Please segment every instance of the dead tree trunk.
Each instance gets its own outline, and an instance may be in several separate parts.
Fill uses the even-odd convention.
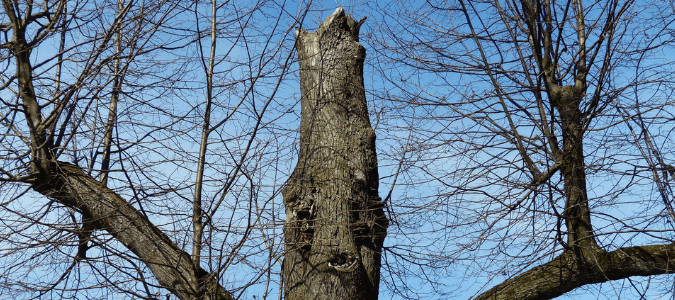
[[[302,116],[300,134],[300,149],[298,163],[283,192],[287,221],[285,229],[286,249],[284,264],[285,296],[288,300],[313,299],[377,299],[380,273],[380,256],[388,222],[383,211],[383,203],[378,195],[378,174],[375,147],[375,135],[369,120],[363,84],[363,64],[366,49],[358,43],[359,28],[365,19],[356,22],[339,7],[314,33],[299,29],[296,33],[300,70]]]

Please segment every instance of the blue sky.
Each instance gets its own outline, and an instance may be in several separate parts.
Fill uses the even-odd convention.
[[[423,7],[423,2],[376,1],[341,1],[313,2],[302,28],[313,30],[339,5],[356,18],[368,17],[361,31],[361,41],[367,50],[365,81],[372,123],[376,131],[381,180],[380,195],[384,199],[394,185],[390,201],[392,223],[386,240],[381,289],[382,299],[466,299],[534,264],[507,255],[530,255],[544,261],[561,250],[552,246],[555,220],[550,213],[528,214],[534,209],[549,209],[542,194],[528,206],[496,219],[485,213],[504,209],[489,197],[510,195],[510,185],[496,181],[501,177],[517,182],[519,159],[503,137],[494,139],[474,120],[457,117],[474,109],[504,125],[504,113],[489,99],[491,87],[479,76],[423,71],[396,60],[384,45],[396,47],[385,29],[391,29],[403,40],[414,40],[413,34],[427,32],[416,25],[438,23],[447,27],[461,21],[444,19],[442,14],[411,14],[405,11]],[[219,10],[220,27],[217,56],[214,120],[219,121],[232,116],[210,135],[205,201],[210,208],[223,199],[211,236],[213,260],[202,263],[206,268],[221,266],[230,254],[233,259],[222,279],[228,288],[238,288],[253,280],[258,283],[243,291],[242,298],[278,298],[280,264],[275,262],[282,252],[283,205],[279,191],[295,164],[299,122],[299,84],[291,28],[303,4],[270,2],[250,18],[242,17],[251,2],[230,3]],[[136,57],[124,87],[117,133],[121,146],[134,145],[118,155],[114,168],[134,170],[131,178],[117,171],[110,183],[124,198],[151,212],[151,219],[189,252],[191,195],[205,94],[205,82],[196,44],[191,42],[196,26],[193,10],[173,14],[170,28],[152,37],[151,43],[173,46]],[[634,138],[623,117],[609,111],[588,134],[587,165],[610,163],[615,169],[589,173],[591,197],[599,207],[595,225],[603,228],[602,242],[611,247],[654,240],[648,236],[611,232],[626,230],[614,217],[658,230],[667,229],[663,236],[671,236],[667,223],[653,224],[661,219],[647,217],[660,214],[659,197],[644,170],[638,173],[638,180],[627,175],[633,166],[645,166],[634,146],[643,140],[638,129]],[[628,87],[616,100],[633,113],[635,100],[664,104],[663,108],[646,111],[645,116],[666,120],[672,116],[672,102],[663,71],[673,70],[667,44],[660,50],[651,52],[641,68],[628,62],[619,66],[628,71],[616,73],[611,85]],[[80,94],[79,106],[83,115],[82,132],[69,144],[79,150],[66,152],[62,158],[86,166],[95,156],[100,128],[107,110],[109,87],[110,70],[102,70]],[[636,299],[635,290],[648,289],[650,299],[656,299],[671,288],[672,276],[613,282],[581,288],[560,299]],[[54,279],[69,263],[73,244],[50,249],[36,247],[35,253],[48,253],[57,258],[44,264],[45,256],[27,260],[39,267],[19,269],[28,277]],[[4,219],[26,222],[10,212],[14,210],[36,215],[48,211],[46,220],[66,222],[70,216],[66,209],[53,209],[46,200],[29,195],[3,206]],[[68,35],[67,41],[74,45],[97,30],[99,23],[111,22],[111,8],[89,6],[91,20],[78,20],[82,27]],[[107,267],[106,250],[124,250],[112,242],[109,249],[95,248],[90,252],[96,259],[82,267],[82,285],[95,285],[102,276],[94,267]],[[666,155],[672,143],[673,122],[649,123],[655,141]],[[69,63],[63,82],[72,82],[92,45],[82,45],[68,52]],[[52,56],[59,41],[56,36],[33,51],[36,64]],[[41,92],[54,93],[51,77],[56,71],[53,60],[37,69],[43,76]],[[119,284],[139,289],[123,272],[132,260],[118,262],[125,267],[110,271]],[[250,140],[252,147],[227,194],[222,185],[230,179]],[[200,29],[207,30],[210,8],[206,3],[198,9]],[[537,131],[521,114],[519,132],[533,138]],[[40,238],[54,228],[36,226],[26,231]],[[500,164],[500,168],[480,178],[483,163]],[[655,35],[652,31],[629,27],[625,33],[637,36]],[[2,202],[8,201],[20,188],[4,186]],[[285,57],[290,57],[289,72],[277,86]],[[5,262],[26,258],[1,249]],[[485,221],[466,226],[467,216],[487,216]],[[461,105],[472,94],[485,96],[484,101]],[[82,291],[83,297],[106,297],[103,291]],[[461,47],[447,43],[449,54],[461,53]],[[10,91],[0,91],[4,101],[14,98]],[[2,228],[7,235],[16,224],[6,223]],[[647,85],[628,85],[636,76]],[[656,7],[645,6],[639,13],[652,13]],[[530,242],[528,234],[533,231],[541,239]],[[209,38],[203,38],[203,51],[208,51]],[[462,175],[480,176],[470,183]],[[257,71],[263,74],[251,89]],[[404,23],[419,16],[419,24]],[[254,139],[252,135],[257,121],[261,121]],[[425,54],[409,48],[407,54]],[[104,241],[110,237],[102,234],[98,238]],[[72,237],[62,236],[63,241],[72,241]],[[242,248],[234,247],[245,238]],[[252,58],[253,64],[240,64]],[[476,144],[490,146],[479,150]],[[502,255],[491,261],[491,254]]]

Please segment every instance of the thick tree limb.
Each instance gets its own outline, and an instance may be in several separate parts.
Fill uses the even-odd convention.
[[[32,183],[33,189],[44,195],[56,200],[64,204],[78,209],[83,215],[91,220],[94,228],[107,231],[132,252],[151,269],[155,277],[160,284],[181,299],[193,299],[201,293],[205,295],[203,299],[234,299],[208,272],[192,263],[189,254],[178,247],[166,235],[141,213],[130,204],[113,191],[92,177],[86,174],[77,166],[64,163],[56,163],[50,175],[40,175]]]
[[[574,289],[585,285],[604,282],[636,276],[644,276],[675,273],[675,244],[667,244],[620,248],[611,252],[601,251],[576,251],[568,250],[553,260],[545,264],[534,268],[514,278],[504,282],[477,297],[476,300],[485,299],[516,299],[521,300],[550,299],[561,295]]]

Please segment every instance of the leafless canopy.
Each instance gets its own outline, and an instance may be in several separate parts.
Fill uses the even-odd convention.
[[[412,276],[443,276],[452,265],[464,275],[457,287],[482,299],[537,299],[554,297],[584,285],[619,279],[672,272],[674,215],[672,183],[673,173],[673,62],[673,8],[668,1],[560,1],[538,0],[508,1],[476,1],[460,0],[392,4],[380,7],[383,20],[374,31],[378,60],[376,67],[385,80],[378,97],[391,100],[376,108],[380,131],[389,135],[385,151],[397,172],[390,182],[397,178],[392,205],[400,208],[395,219],[403,239],[391,248],[389,257],[409,260],[408,268],[394,269],[391,284],[402,285]],[[647,283],[643,287],[601,290],[612,299],[645,292]],[[427,287],[442,290],[441,281],[432,280]],[[671,283],[657,287],[655,293],[671,290]],[[407,291],[412,298],[421,296],[411,286]],[[632,280],[618,285],[629,286]]]
[[[293,110],[297,100],[292,90],[281,84],[293,61],[293,31],[307,11],[269,1],[250,2],[228,1],[20,1],[4,0],[0,20],[0,103],[0,293],[3,298],[27,299],[116,298],[154,299],[172,294],[183,299],[229,299],[243,295],[254,285],[257,295],[267,297],[279,287],[280,258],[284,249],[278,232],[280,225],[279,178],[287,178],[292,160],[292,143],[298,122]]]
[[[376,138],[382,203],[372,190],[353,198],[369,199],[371,205],[357,208],[370,223],[361,227],[316,220],[337,228],[377,232],[370,248],[360,252],[330,244],[346,254],[340,262],[321,252],[318,260],[348,269],[359,255],[382,256],[381,273],[371,263],[362,283],[377,290],[376,278],[381,274],[380,293],[413,299],[455,296],[485,299],[545,299],[586,288],[608,299],[650,297],[673,292],[673,260],[675,256],[674,149],[675,111],[673,89],[675,15],[672,1],[586,0],[364,1],[345,10],[364,18],[360,42],[366,50],[364,82],[347,86],[365,93]],[[3,0],[0,23],[0,296],[21,299],[179,298],[183,299],[282,298],[285,212],[280,192],[295,166],[300,128],[299,81],[294,34],[296,26],[312,31],[335,7],[321,11],[315,3],[287,4],[277,1],[82,0],[70,1]],[[372,149],[368,152],[369,187],[377,186]],[[390,220],[382,253],[378,252],[386,223]]]

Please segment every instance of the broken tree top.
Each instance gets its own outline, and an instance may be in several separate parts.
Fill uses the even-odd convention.
[[[364,17],[357,22],[351,15],[345,13],[343,8],[339,7],[329,16],[326,19],[320,26],[318,30],[314,34],[320,36],[327,30],[332,26],[347,26],[346,30],[350,32],[352,36],[351,37],[357,42],[359,41],[358,36],[360,27],[366,19],[366,17]],[[302,35],[310,34],[306,29],[296,28],[295,34],[298,38]]]

